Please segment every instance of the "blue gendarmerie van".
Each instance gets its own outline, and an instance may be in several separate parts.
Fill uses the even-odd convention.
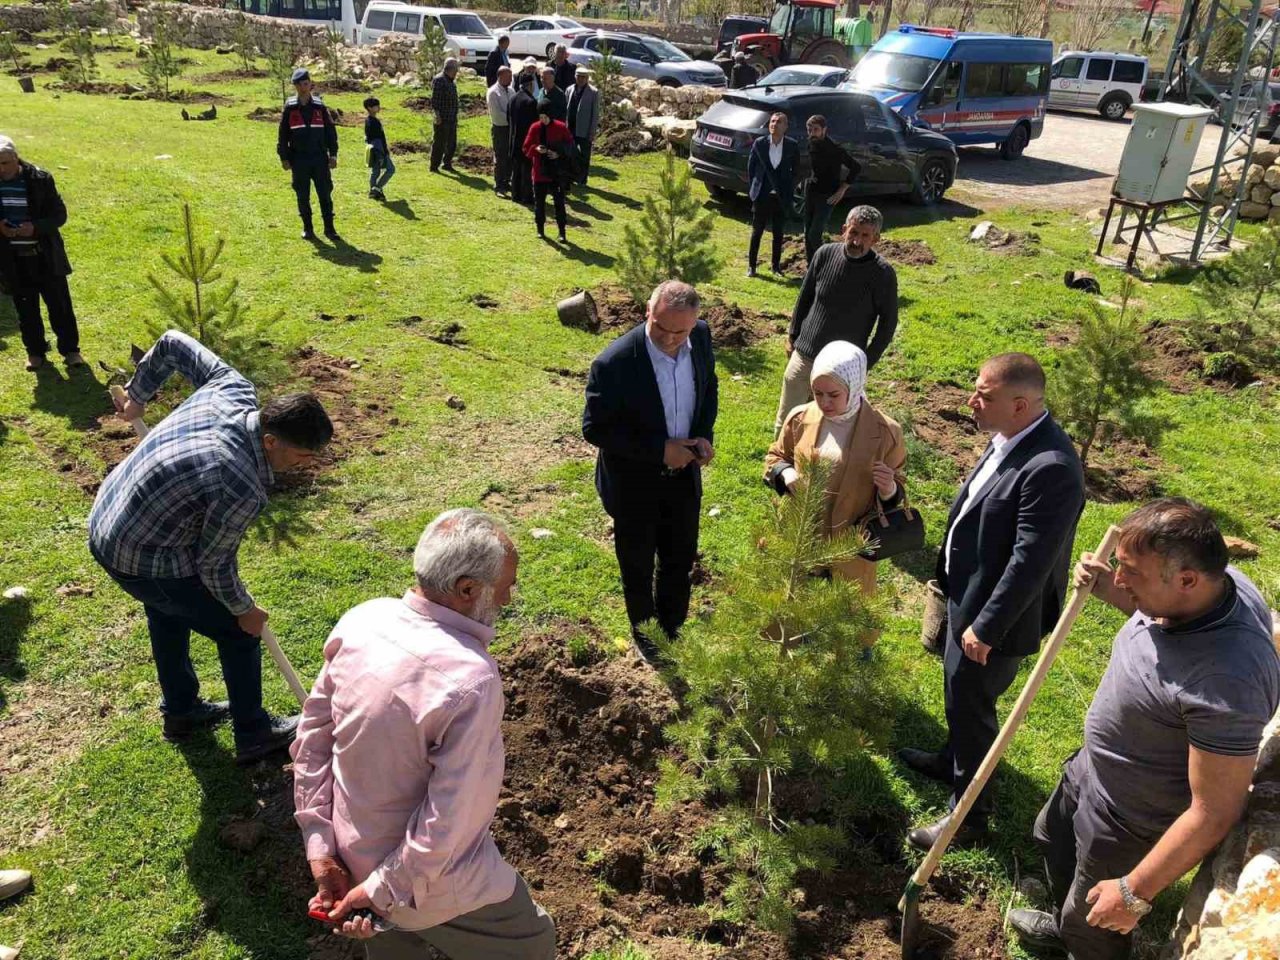
[[[1042,133],[1048,93],[1053,47],[1051,40],[982,33],[960,33],[952,29],[904,25],[884,35],[860,61],[843,88],[871,92],[905,119],[943,134],[958,145],[998,144],[1005,160],[1019,157],[1031,139]]]

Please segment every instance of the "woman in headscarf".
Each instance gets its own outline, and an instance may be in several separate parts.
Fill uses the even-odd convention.
[[[867,514],[877,497],[887,509],[903,497],[901,470],[907,456],[900,425],[871,406],[864,393],[868,360],[863,350],[846,341],[834,341],[821,350],[814,361],[810,379],[813,400],[790,411],[765,458],[765,479],[778,493],[786,495],[800,479],[802,466],[819,458],[831,465],[824,530],[828,536],[846,530]],[[856,557],[832,568],[831,575],[857,581],[868,598],[876,592],[876,563]],[[878,631],[863,639],[868,649],[878,638]]]
[[[524,142],[528,132],[538,121],[538,106],[533,94],[534,78],[529,60],[516,81],[516,92],[513,96],[508,107],[508,116],[511,142],[512,200],[530,205],[534,199],[531,162],[524,152]]]

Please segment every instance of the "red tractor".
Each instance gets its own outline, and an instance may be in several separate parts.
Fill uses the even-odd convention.
[[[743,34],[736,38],[733,51],[745,52],[748,61],[762,76],[780,65],[795,63],[849,67],[851,59],[848,48],[835,38],[836,0],[779,0],[766,33]]]

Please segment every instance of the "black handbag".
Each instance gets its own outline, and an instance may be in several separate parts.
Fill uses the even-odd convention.
[[[873,561],[880,561],[923,548],[925,544],[925,527],[922,515],[910,506],[904,485],[901,500],[887,509],[877,495],[873,494],[873,506],[857,523],[869,541],[868,547],[859,554],[862,558]]]

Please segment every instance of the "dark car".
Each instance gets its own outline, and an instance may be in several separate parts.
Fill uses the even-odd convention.
[[[829,135],[848,150],[862,167],[850,190],[849,196],[907,195],[920,204],[937,204],[954,181],[958,162],[955,145],[943,135],[906,123],[900,116],[870,95],[804,86],[771,88],[767,93],[757,87],[729,93],[699,117],[690,150],[691,173],[718,196],[746,192],[748,153],[753,140],[766,134],[770,114],[781,111],[788,115],[790,132],[800,143],[799,183],[808,177],[809,165],[805,121],[815,113],[826,116]]]
[[[734,42],[739,35],[767,32],[769,24],[769,18],[760,16],[733,14],[725,17],[721,23],[716,42],[717,53],[731,54]]]

